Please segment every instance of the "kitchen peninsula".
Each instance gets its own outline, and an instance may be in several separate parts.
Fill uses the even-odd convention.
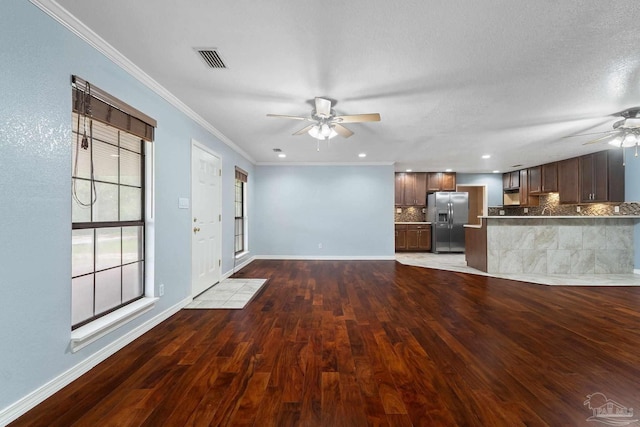
[[[633,274],[634,226],[640,217],[636,215],[612,215],[608,216],[482,216],[480,225],[465,225],[466,255],[467,265],[487,273],[578,274]]]

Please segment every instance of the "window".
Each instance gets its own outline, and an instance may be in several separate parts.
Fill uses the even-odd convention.
[[[74,106],[72,114],[72,279],[72,330],[79,327],[143,297],[144,293],[145,261],[145,140],[153,139],[153,127],[150,136],[147,126],[155,127],[155,123],[136,128],[130,125],[136,123],[130,113],[126,112],[127,106],[114,98],[99,95],[103,92],[75,77],[73,93]]]
[[[246,233],[246,189],[248,174],[241,169],[236,167],[235,176],[235,229],[234,233],[235,239],[235,255],[240,254],[246,250],[246,245],[245,241]]]

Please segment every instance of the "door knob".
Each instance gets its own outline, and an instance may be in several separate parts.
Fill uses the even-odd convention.
[[[196,233],[200,231],[200,228],[196,227],[194,227],[193,230],[194,233]]]
[[[194,223],[197,222],[197,218],[194,217],[193,221]]]

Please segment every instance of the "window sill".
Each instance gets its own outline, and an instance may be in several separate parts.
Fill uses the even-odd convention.
[[[248,255],[249,253],[249,251],[245,251],[235,254],[235,259],[239,259],[244,257]]]
[[[71,352],[74,353],[102,337],[154,308],[155,304],[159,298],[145,297],[77,329],[71,332],[71,339],[70,344]]]

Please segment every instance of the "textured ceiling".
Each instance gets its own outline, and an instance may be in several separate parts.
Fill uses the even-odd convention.
[[[573,134],[609,130],[615,119],[611,114],[640,104],[640,7],[637,0],[604,1],[600,0],[464,1],[311,0],[235,1],[192,0],[184,3],[173,0],[61,0],[57,2],[260,163],[313,162],[395,162],[397,170],[443,170],[447,167],[459,172],[508,171],[515,165],[534,165],[608,148],[605,144],[581,145],[591,137],[562,138]],[[356,134],[347,140],[338,137],[316,149],[316,141],[307,135],[291,136],[305,123],[266,117],[267,113],[308,116],[316,95],[336,100],[335,111],[340,114],[381,113],[382,122],[346,125]],[[217,48],[229,69],[208,69],[194,48]],[[281,148],[288,158],[277,158],[272,148]],[[481,160],[482,154],[492,154],[489,160]],[[361,152],[368,153],[364,160],[356,156]]]

